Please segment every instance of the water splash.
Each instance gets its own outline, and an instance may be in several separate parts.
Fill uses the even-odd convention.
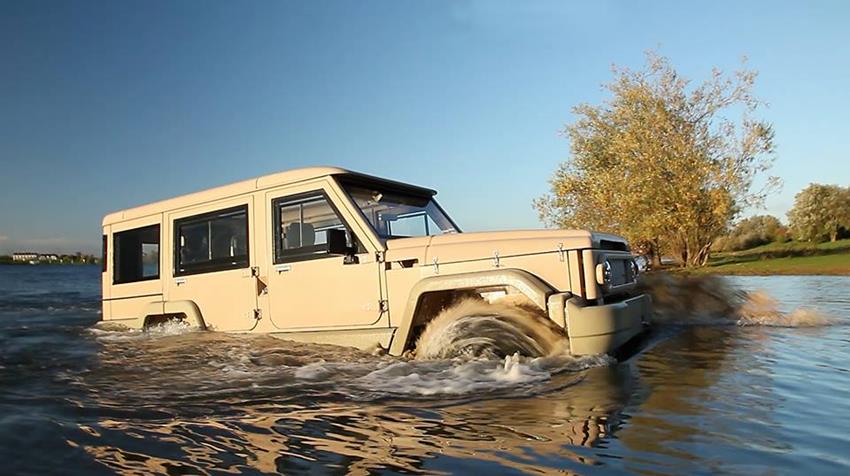
[[[807,308],[799,308],[789,313],[780,310],[778,302],[763,291],[747,292],[733,286],[722,277],[713,275],[702,276],[688,275],[676,275],[668,273],[655,273],[644,276],[641,285],[643,290],[651,295],[653,302],[653,324],[696,325],[727,325],[789,327],[811,327],[829,325],[831,320],[816,310]]]
[[[503,358],[517,353],[526,357],[541,357],[568,352],[568,341],[563,331],[553,323],[528,307],[486,302],[478,299],[468,299],[446,309],[430,322],[416,344],[415,359],[420,360],[443,359],[457,357],[474,357]]]
[[[779,310],[779,303],[773,298],[763,291],[758,291],[747,294],[745,302],[737,309],[738,320],[737,324],[741,326],[801,327],[817,327],[830,325],[829,319],[817,310],[806,308],[798,308],[789,313],[784,313]]]
[[[501,360],[475,359],[464,361],[397,362],[371,372],[356,379],[353,383],[362,389],[386,394],[431,396],[436,395],[461,395],[484,391],[490,391],[548,381],[552,375],[549,369],[522,358],[517,353]]]
[[[192,332],[196,332],[201,329],[183,320],[173,319],[142,329],[134,329],[119,323],[106,321],[102,321],[89,328],[87,331],[93,334],[100,340],[105,342],[109,341],[118,342],[143,339],[153,339],[172,336],[176,336]]]

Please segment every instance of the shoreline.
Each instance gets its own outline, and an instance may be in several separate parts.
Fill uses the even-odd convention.
[[[706,275],[731,276],[845,276],[850,277],[850,270],[841,269],[837,270],[809,271],[795,269],[779,270],[745,270],[723,269],[713,269],[710,267],[706,269],[686,269],[682,268],[668,269],[664,269],[651,272],[669,272],[679,274]]]
[[[671,271],[695,274],[741,275],[787,275],[810,276],[815,275],[850,276],[850,240],[814,244],[797,242],[774,243],[751,249],[733,252],[722,252],[714,254],[707,265],[699,268],[667,268]]]

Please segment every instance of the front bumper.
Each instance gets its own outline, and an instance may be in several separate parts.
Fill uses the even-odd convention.
[[[569,299],[566,304],[566,321],[571,353],[575,355],[600,354],[612,352],[642,332],[644,323],[649,321],[651,309],[651,301],[648,295],[640,295],[620,302],[601,305],[580,305],[576,299]]]

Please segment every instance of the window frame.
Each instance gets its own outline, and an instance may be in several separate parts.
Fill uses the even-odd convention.
[[[202,213],[173,220],[173,276],[177,277],[217,272],[238,269],[249,268],[251,247],[250,242],[250,224],[251,220],[249,206],[244,204]],[[180,230],[182,226],[212,221],[222,215],[236,212],[245,212],[245,230],[246,242],[244,258],[240,257],[239,261],[229,260],[225,261],[221,258],[206,261],[187,265],[183,264],[183,270],[181,270],[180,253]]]
[[[351,236],[354,254],[367,252],[361,240],[357,235],[353,228],[337,206],[324,189],[317,189],[309,191],[273,198],[271,202],[273,243],[273,265],[318,259],[332,258],[341,256],[318,252],[326,245],[321,244],[308,247],[302,247],[297,249],[309,248],[313,251],[297,253],[283,254],[283,238],[281,234],[281,224],[280,209],[284,206],[306,201],[312,198],[323,198],[328,204]]]
[[[160,223],[151,224],[112,233],[113,250],[112,257],[112,284],[117,285],[159,280],[162,275],[162,228]],[[116,260],[118,260],[121,253],[116,248],[116,242],[120,247],[120,237],[119,235],[132,232],[139,232],[149,228],[156,228],[158,240],[157,243],[158,250],[157,251],[157,274],[153,276],[144,277],[144,264],[142,264],[140,279],[118,279],[120,272],[120,267]],[[144,256],[141,253],[141,247],[144,243],[140,241],[140,256]]]

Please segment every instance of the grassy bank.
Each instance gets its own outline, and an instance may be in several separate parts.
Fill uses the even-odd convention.
[[[802,242],[774,243],[742,251],[717,253],[712,256],[708,265],[695,271],[699,273],[733,274],[740,275],[850,275],[850,239],[818,244]]]

